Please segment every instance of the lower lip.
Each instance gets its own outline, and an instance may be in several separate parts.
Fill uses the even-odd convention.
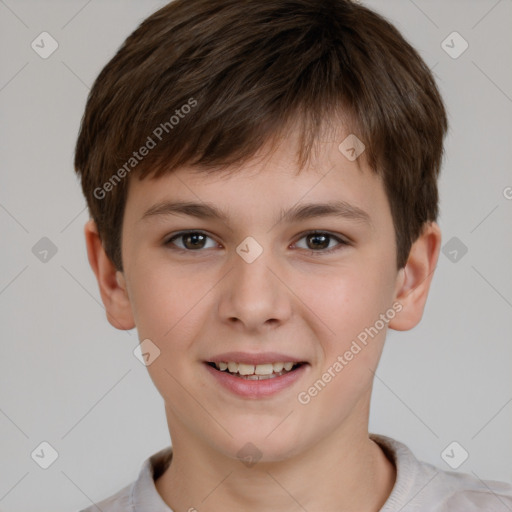
[[[306,370],[307,364],[303,364],[294,370],[281,376],[262,380],[249,380],[239,377],[234,376],[226,371],[219,371],[208,364],[204,363],[207,369],[222,386],[236,395],[246,398],[252,398],[256,399],[271,396],[291,386],[303,375]]]

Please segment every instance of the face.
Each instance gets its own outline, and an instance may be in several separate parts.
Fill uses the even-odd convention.
[[[122,234],[123,280],[140,340],[150,340],[161,352],[147,367],[151,377],[165,402],[173,443],[180,432],[187,432],[199,442],[232,458],[250,441],[262,454],[263,460],[281,460],[351,428],[360,430],[365,419],[373,377],[382,350],[388,321],[394,315],[393,304],[400,282],[396,264],[395,234],[388,202],[381,180],[366,167],[361,157],[352,163],[339,151],[337,142],[323,143],[319,155],[298,175],[294,144],[285,140],[268,159],[255,159],[230,175],[223,171],[209,176],[184,168],[156,180],[130,180]],[[305,209],[306,205],[321,205],[336,204],[338,213],[327,213],[318,207]],[[176,202],[196,203],[200,207],[176,208]],[[221,213],[221,218],[211,215],[212,208]]]

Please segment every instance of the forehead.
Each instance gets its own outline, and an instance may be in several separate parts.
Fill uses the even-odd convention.
[[[381,178],[368,167],[362,155],[354,160],[349,159],[336,139],[319,142],[306,165],[299,170],[297,152],[292,140],[285,139],[270,153],[264,151],[240,165],[215,169],[208,172],[198,168],[182,167],[157,178],[146,178],[142,180],[133,175],[129,181],[126,214],[134,220],[146,219],[173,210],[183,213],[188,208],[188,213],[205,218],[218,218],[226,223],[231,217],[234,221],[253,218],[256,214],[263,222],[267,215],[282,218],[285,211],[289,213],[289,220],[299,220],[306,209],[299,206],[329,203],[347,216],[364,221],[366,215],[368,224],[389,210]],[[189,207],[182,205],[177,208],[176,203],[188,203]]]

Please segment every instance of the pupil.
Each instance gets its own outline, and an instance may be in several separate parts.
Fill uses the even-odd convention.
[[[204,242],[204,235],[197,233],[193,233],[191,234],[185,235],[185,245],[189,248],[187,244],[191,241],[191,247],[194,248],[201,247],[201,242]]]
[[[321,239],[323,240],[323,244],[322,242],[319,244],[313,244],[315,248],[323,248],[328,247],[329,243],[328,242],[328,236],[320,234],[314,234],[310,236],[310,240],[315,239]]]

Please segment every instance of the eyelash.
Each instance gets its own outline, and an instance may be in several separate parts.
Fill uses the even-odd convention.
[[[297,241],[311,235],[325,235],[331,239],[336,240],[340,244],[330,249],[312,251],[314,250],[303,249],[310,255],[315,256],[319,256],[333,253],[345,246],[349,246],[351,244],[346,240],[328,232],[316,230],[312,230],[302,234]],[[176,246],[171,247],[173,241],[175,240],[191,234],[199,234],[204,235],[208,238],[214,239],[204,231],[191,230],[189,231],[182,231],[173,235],[164,242],[164,245],[169,247],[172,250],[184,253],[196,253],[202,252],[201,249],[195,250],[183,249]]]

